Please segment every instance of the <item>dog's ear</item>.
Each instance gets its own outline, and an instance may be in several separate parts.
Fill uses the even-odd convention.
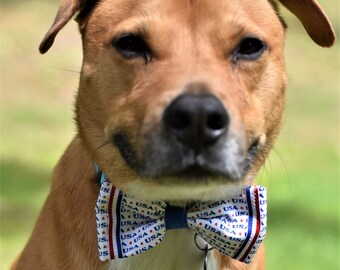
[[[321,8],[319,4],[314,0],[279,0],[282,4],[296,16],[302,23],[307,32],[314,42],[323,47],[328,47],[332,46],[335,40],[335,36],[334,31],[328,19]]]
[[[56,36],[58,33],[67,23],[76,13],[80,8],[82,4],[85,1],[79,0],[61,0],[59,9],[55,18],[54,22],[52,26],[46,34],[41,43],[39,47],[39,51],[43,54],[47,52],[52,45]]]

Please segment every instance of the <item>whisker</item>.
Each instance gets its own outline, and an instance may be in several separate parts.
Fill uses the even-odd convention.
[[[96,148],[92,155],[92,159],[93,161],[97,153],[97,151],[101,150],[99,149],[109,144],[110,142],[107,140],[105,141]]]
[[[269,171],[268,173],[268,169],[266,169],[265,173],[266,173],[268,180],[268,182],[272,183],[273,181],[273,172],[272,163],[269,155],[266,160],[267,164],[269,164]],[[268,166],[266,167],[267,168],[268,168]]]
[[[72,73],[83,74],[81,71],[78,71],[70,69],[58,67],[52,66],[47,66],[49,67],[45,67],[41,69],[54,69],[70,72]]]
[[[258,182],[259,180],[259,184],[262,181],[264,173],[265,173],[267,167],[266,166],[266,162],[267,162],[265,157],[264,152],[263,150],[260,150],[259,154],[256,155],[259,159],[263,161],[263,165],[261,169],[261,173]]]
[[[274,153],[278,156],[284,167],[286,174],[287,177],[289,182],[291,182],[291,179],[289,173],[287,164],[282,155],[278,150],[273,147],[272,150],[273,148]]]
[[[265,159],[264,156],[263,152],[261,150],[262,154],[262,159],[264,159],[264,166],[263,164],[264,174],[265,172],[267,176],[269,181],[272,182],[273,180],[273,168],[271,160],[269,156]],[[273,153],[275,153],[283,165],[289,182],[290,182],[290,177],[287,164],[284,159],[281,153],[275,148],[271,145],[266,145],[267,149],[265,150],[273,150]],[[269,173],[268,170],[268,166],[265,165],[269,164]],[[260,180],[262,178],[263,174],[262,172]]]

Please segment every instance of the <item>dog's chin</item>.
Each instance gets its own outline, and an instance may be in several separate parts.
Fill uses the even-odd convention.
[[[238,193],[241,188],[247,184],[243,181],[232,181],[219,176],[209,177],[201,176],[197,178],[190,177],[186,178],[183,175],[179,177],[172,176],[155,179],[148,179],[144,180],[140,179],[126,183],[124,190],[128,193],[143,200],[153,201],[162,200],[180,204],[193,201],[208,201],[224,199]]]

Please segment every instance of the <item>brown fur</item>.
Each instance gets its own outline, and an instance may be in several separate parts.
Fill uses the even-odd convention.
[[[52,188],[32,235],[15,269],[104,269],[106,264],[99,261],[97,253],[95,214],[94,209],[99,189],[95,179],[94,162],[114,181],[114,185],[132,194],[136,193],[135,186],[142,185],[148,194],[148,187],[160,185],[155,179],[150,179],[144,187],[145,180],[123,160],[118,150],[110,141],[115,131],[124,131],[139,159],[143,158],[147,135],[158,131],[164,108],[191,83],[203,83],[208,91],[220,99],[233,119],[229,132],[240,135],[244,152],[255,138],[260,138],[262,154],[258,156],[252,168],[244,178],[244,185],[252,183],[256,174],[267,156],[277,136],[283,119],[286,79],[284,68],[284,27],[268,0],[217,1],[203,0],[190,1],[146,0],[137,1],[115,0],[101,0],[96,5],[81,1],[63,0],[54,24],[41,44],[40,51],[45,53],[52,44],[57,32],[80,10],[78,19],[83,40],[84,57],[76,106],[76,118],[78,126],[78,134],[68,148],[56,167],[54,172]],[[303,22],[312,38],[322,46],[330,46],[334,39],[334,34],[327,20],[315,1],[281,1]],[[153,49],[153,60],[147,64],[141,59],[126,60],[111,46],[112,38],[122,32],[136,32],[143,36]],[[268,49],[259,60],[234,63],[231,58],[232,52],[242,37],[251,34],[256,35],[267,42]],[[220,263],[220,270],[265,270],[263,245],[249,267],[216,252],[215,256]],[[307,13],[303,11],[297,2],[308,4]],[[193,87],[190,92],[201,91],[199,87]],[[314,30],[314,22],[319,24]]]

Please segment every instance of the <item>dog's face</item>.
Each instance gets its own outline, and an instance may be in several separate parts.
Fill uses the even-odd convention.
[[[81,135],[92,151],[96,150],[96,160],[116,185],[133,193],[145,193],[146,197],[173,199],[208,199],[223,195],[232,186],[244,185],[249,173],[254,174],[254,164],[265,157],[279,128],[283,114],[285,79],[283,55],[284,29],[272,6],[266,0],[241,3],[237,5],[229,1],[220,0],[211,5],[211,1],[123,1],[111,0],[101,2],[90,16],[84,30],[84,62],[77,107],[79,128]],[[255,11],[267,10],[265,18],[262,12]]]
[[[76,108],[80,136],[98,164],[116,186],[127,192],[144,199],[183,200],[206,200],[224,197],[235,189],[251,183],[273,144],[283,119],[286,78],[284,67],[284,26],[271,3],[266,0],[249,1],[201,0],[186,1],[150,0],[136,1],[128,0],[103,0],[83,8],[78,17],[83,37],[84,57]]]

